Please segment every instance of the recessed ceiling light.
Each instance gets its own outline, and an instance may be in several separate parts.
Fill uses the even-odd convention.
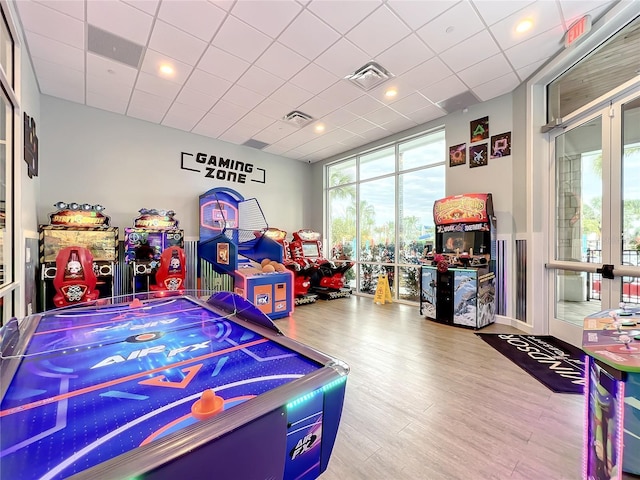
[[[325,125],[321,124],[317,124],[314,128],[315,131],[319,133],[323,132],[325,129]]]
[[[169,76],[174,74],[174,70],[172,66],[167,64],[164,64],[160,66],[160,73],[164,75]]]
[[[394,88],[390,88],[385,92],[385,96],[389,98],[395,97],[397,94],[397,90]]]
[[[530,19],[525,19],[518,23],[515,29],[517,33],[523,33],[529,30],[533,27],[533,21]]]

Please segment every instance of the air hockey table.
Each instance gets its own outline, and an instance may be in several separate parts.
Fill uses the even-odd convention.
[[[1,330],[0,477],[5,479],[110,479],[125,480],[190,478],[243,479],[316,479],[327,467],[338,430],[349,368],[346,364],[285,336],[268,317],[247,301],[233,293],[221,292],[203,300],[189,295],[132,301],[128,303],[55,310],[8,323]]]

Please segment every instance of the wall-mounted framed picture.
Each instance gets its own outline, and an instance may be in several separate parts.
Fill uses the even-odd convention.
[[[488,116],[478,119],[474,120],[470,122],[470,143],[473,143],[484,140],[489,138],[489,117]]]
[[[462,165],[466,164],[466,143],[465,143],[449,147],[449,155],[450,167]]]
[[[490,158],[497,158],[511,155],[511,132],[505,132],[491,137],[490,144],[491,150],[490,154]]]
[[[488,165],[488,143],[482,143],[484,144],[474,145],[469,147],[469,164],[470,168]]]
[[[36,124],[34,119],[25,113],[24,112],[23,119],[24,143],[24,160],[27,164],[27,171],[29,178],[31,178],[38,175],[38,138],[36,132]]]

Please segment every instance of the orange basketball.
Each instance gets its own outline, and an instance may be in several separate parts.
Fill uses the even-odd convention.
[[[261,261],[261,266],[263,267],[268,264],[269,264],[271,260],[267,258],[266,258]]]
[[[283,264],[279,263],[275,266],[275,270],[278,272],[283,272],[287,269],[286,268]]]
[[[271,264],[267,264],[262,267],[262,271],[266,273],[275,272],[275,268]]]

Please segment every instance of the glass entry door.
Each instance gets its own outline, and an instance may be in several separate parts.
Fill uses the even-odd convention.
[[[575,344],[580,344],[583,319],[586,315],[608,308],[619,308],[620,304],[640,304],[640,96],[637,90],[635,94],[611,103],[601,110],[584,117],[551,138],[554,159],[553,170],[552,212],[549,272],[550,310],[549,334]],[[608,273],[612,269],[613,277]]]

